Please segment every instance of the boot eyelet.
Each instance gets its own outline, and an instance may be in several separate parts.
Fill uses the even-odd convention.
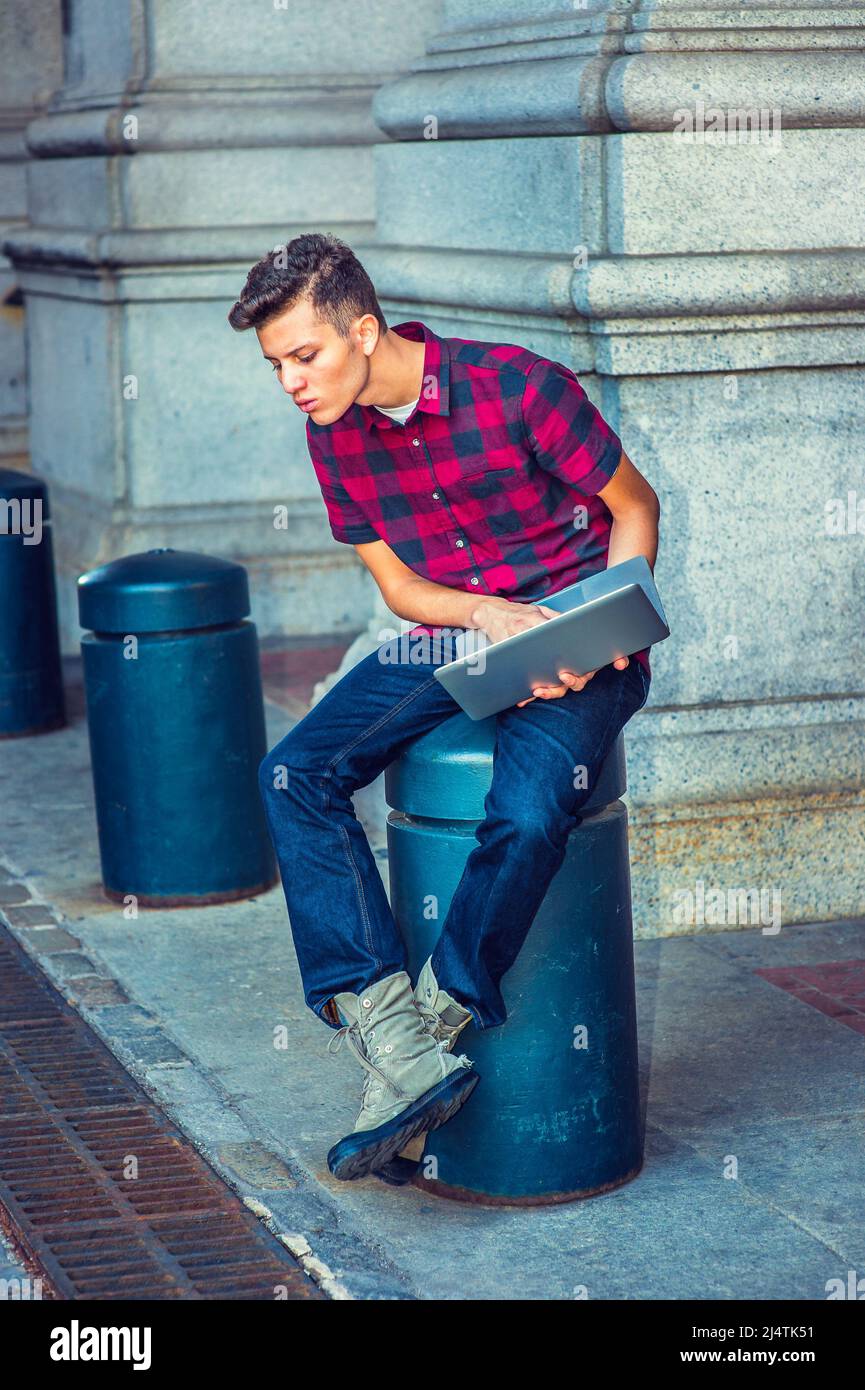
[[[394,1050],[393,1049],[392,1045],[388,1044],[387,1046],[386,1044],[385,1049],[384,1048],[385,1053],[390,1053]]]
[[[372,1008],[372,1000],[366,997],[362,1002],[362,1006],[365,1008]]]

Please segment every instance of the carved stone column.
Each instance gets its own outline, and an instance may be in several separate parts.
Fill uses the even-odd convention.
[[[392,316],[425,318],[442,333],[523,343],[574,368],[662,499],[661,548],[656,573],[674,635],[653,652],[653,692],[628,734],[635,919],[641,935],[774,923],[771,908],[758,915],[759,894],[788,923],[857,915],[865,905],[863,778],[865,711],[861,609],[865,507],[861,451],[865,363],[865,8],[857,6],[594,3],[581,8],[547,0],[445,0],[442,26],[411,71],[378,91],[373,114],[391,141],[376,149],[378,242],[366,260]],[[687,908],[713,890],[725,897],[713,920]]]
[[[79,636],[73,576],[113,556],[158,545],[215,552],[241,559],[250,568],[255,616],[263,632],[351,631],[367,619],[373,585],[350,549],[333,547],[305,443],[303,418],[270,382],[254,341],[232,332],[225,319],[252,261],[304,230],[331,230],[357,246],[372,236],[374,213],[372,150],[383,137],[369,114],[376,87],[406,67],[437,17],[435,5],[409,16],[398,0],[383,0],[362,20],[350,0],[329,0],[326,23],[320,10],[255,0],[212,0],[207,4],[178,4],[173,0],[68,0],[65,80],[43,117],[30,124],[29,226],[9,234],[6,244],[26,295],[30,359],[33,466],[51,482],[64,646],[73,649]],[[288,529],[273,524],[278,507],[288,507]]]
[[[62,45],[60,0],[32,0],[25,6],[0,8],[0,240],[27,223],[26,167],[27,163],[26,129],[62,78]],[[27,387],[23,298],[12,264],[0,254],[0,466],[25,470],[28,464]]]

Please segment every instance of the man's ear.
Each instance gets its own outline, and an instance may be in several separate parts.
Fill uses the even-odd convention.
[[[356,329],[360,342],[361,349],[367,356],[371,355],[377,345],[381,335],[378,321],[373,314],[366,314],[356,321]]]

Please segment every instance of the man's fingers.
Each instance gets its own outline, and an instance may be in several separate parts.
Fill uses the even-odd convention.
[[[517,702],[517,707],[521,707],[536,698],[546,699],[562,697],[570,689],[578,691],[582,690],[589,680],[593,678],[597,671],[592,671],[581,675],[565,669],[561,669],[557,673],[563,683],[556,686],[536,687],[532,696]],[[626,656],[614,659],[612,664],[616,669],[623,670],[629,665],[629,658]],[[557,615],[551,611],[551,617]],[[538,606],[543,612],[543,605]]]
[[[595,673],[594,671],[583,675],[567,670],[560,670],[558,674],[568,687],[579,691]]]
[[[554,687],[536,687],[532,696],[517,702],[517,707],[520,707],[528,703],[537,698],[544,699],[560,696],[567,692],[567,687],[563,686],[556,686]]]
[[[535,687],[532,699],[537,698],[544,699],[561,698],[571,689],[581,690],[588,677],[580,677],[575,673],[562,670],[558,672],[564,683],[554,686],[542,687]],[[518,707],[529,702],[529,698],[517,703]]]

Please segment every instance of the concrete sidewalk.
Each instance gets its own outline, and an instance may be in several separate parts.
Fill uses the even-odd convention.
[[[0,743],[0,908],[19,940],[228,1182],[282,1230],[305,1237],[324,1287],[360,1298],[479,1299],[825,1299],[827,1281],[865,1275],[865,1230],[861,1178],[865,1148],[865,945],[862,920],[784,928],[775,936],[749,929],[637,942],[641,1073],[647,1127],[645,1168],[633,1182],[604,1196],[546,1209],[469,1207],[378,1182],[337,1183],[325,1168],[326,1149],[354,1122],[361,1071],[345,1051],[336,1058],[325,1051],[332,1035],[303,1004],[281,887],[250,901],[203,909],[142,910],[135,921],[102,896],[87,740],[80,690],[72,683],[70,728],[37,738]],[[302,715],[315,658],[265,655],[266,675],[270,746]],[[318,654],[323,669],[338,665],[339,652]],[[274,1047],[274,1030],[283,1026],[289,1046]]]

